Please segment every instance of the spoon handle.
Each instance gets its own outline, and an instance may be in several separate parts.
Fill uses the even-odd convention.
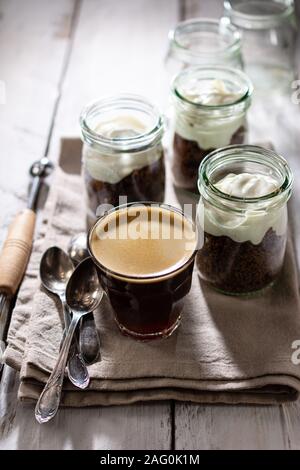
[[[67,331],[70,325],[72,316],[69,308],[67,304],[65,299],[65,295],[61,295],[60,297],[62,305],[63,311],[64,323],[65,327],[65,331]]]
[[[59,406],[64,376],[65,369],[68,357],[69,350],[76,327],[81,316],[73,314],[73,317],[68,330],[56,364],[40,396],[35,409],[35,414],[36,420],[40,423],[46,422],[52,419],[56,414]]]
[[[82,354],[80,354],[78,342],[74,334],[73,339],[71,344],[68,362],[67,365],[68,379],[77,387],[83,389],[87,387],[89,383],[89,374],[87,368],[83,359]],[[65,299],[65,295],[60,295],[63,311],[65,327],[61,347],[65,338],[65,336],[70,325],[72,317],[71,312],[67,304]]]
[[[84,389],[89,385],[89,380],[90,380],[88,371],[82,355],[79,350],[79,346],[77,341],[74,337],[70,349],[69,357],[67,365],[68,378],[75,386],[79,388]]]
[[[98,332],[94,320],[93,313],[91,313],[82,317],[80,327],[80,350],[84,360],[88,364],[95,363],[97,359],[100,360],[100,342]]]

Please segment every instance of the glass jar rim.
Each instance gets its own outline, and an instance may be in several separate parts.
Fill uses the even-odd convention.
[[[143,148],[155,143],[162,138],[164,131],[164,119],[158,108],[142,96],[135,94],[124,93],[116,95],[104,97],[90,103],[84,107],[80,115],[80,122],[83,138],[90,143],[96,143],[108,149],[110,148],[124,152],[135,150],[142,150]],[[114,110],[125,110],[138,111],[152,116],[154,123],[146,132],[134,136],[109,138],[95,131],[88,123],[88,119],[93,117],[99,113]]]
[[[216,197],[220,200],[244,205],[249,204],[256,204],[262,202],[267,203],[276,197],[280,196],[289,195],[293,184],[293,177],[292,172],[287,162],[283,157],[272,150],[258,146],[250,145],[231,145],[214,151],[205,157],[199,167],[198,180],[198,188],[200,195],[205,196],[202,192],[206,192],[210,197]],[[213,170],[218,163],[233,162],[237,162],[247,158],[247,161],[260,164],[269,164],[273,169],[275,164],[280,171],[283,178],[282,184],[274,191],[263,196],[247,198],[244,197],[232,196],[219,190],[210,180],[208,173],[209,169]],[[241,209],[232,209],[239,213]]]
[[[216,66],[205,66],[189,67],[178,73],[173,80],[171,86],[171,90],[174,97],[196,109],[206,111],[210,111],[222,109],[230,111],[233,108],[241,104],[250,102],[253,91],[253,86],[251,81],[247,75],[242,71],[229,67],[214,65]],[[229,75],[240,80],[245,85],[245,93],[235,101],[228,103],[216,105],[211,105],[196,103],[188,99],[178,91],[178,82],[183,78],[190,74],[193,75],[199,74],[199,76],[203,74],[203,78],[215,79],[218,74],[229,77]]]
[[[278,25],[284,20],[290,17],[294,14],[294,0],[287,0],[279,1],[277,0],[272,3],[277,3],[278,5],[282,5],[283,9],[280,11],[275,11],[268,14],[262,14],[246,13],[235,8],[235,3],[231,0],[224,0],[224,7],[226,12],[235,26],[236,26],[248,29],[262,29]],[[242,3],[241,1],[238,5]]]
[[[230,55],[241,48],[241,35],[237,28],[228,21],[228,18],[223,17],[219,20],[208,18],[195,18],[179,22],[174,29],[170,30],[168,35],[171,46],[180,52],[187,54],[191,57],[196,57],[201,55],[203,57],[211,57],[211,51],[203,51],[199,52],[187,47],[180,42],[178,38],[178,35],[191,28],[194,26],[196,30],[200,32],[202,29],[209,28],[219,36],[222,35],[220,29],[221,28],[232,36],[232,40],[230,44],[224,47],[214,51],[214,54],[221,55]]]
[[[184,270],[193,260],[197,252],[197,241],[196,243],[196,247],[189,259],[179,266],[177,266],[175,270],[170,272],[158,275],[149,275],[141,276],[123,275],[106,267],[99,262],[93,253],[91,240],[94,231],[102,219],[114,212],[131,207],[143,207],[154,206],[179,214],[191,224],[196,233],[196,238],[198,238],[197,226],[193,220],[187,217],[181,209],[165,203],[159,203],[152,201],[139,201],[116,206],[107,211],[102,216],[101,215],[90,229],[87,236],[87,247],[90,255],[96,265],[103,271],[116,278],[138,283],[149,282],[158,282],[171,277]]]

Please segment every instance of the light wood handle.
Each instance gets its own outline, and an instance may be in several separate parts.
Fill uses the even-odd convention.
[[[31,209],[26,209],[15,217],[8,230],[8,234],[3,246],[0,256],[0,291],[12,296],[16,293],[26,269],[32,246],[32,245],[36,215]]]

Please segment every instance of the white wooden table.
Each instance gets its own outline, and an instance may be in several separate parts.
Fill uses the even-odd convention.
[[[96,96],[117,91],[126,91],[144,94],[157,103],[163,103],[165,91],[162,83],[164,79],[163,60],[166,49],[168,30],[182,19],[197,16],[222,16],[222,0],[50,0],[0,0],[0,90],[6,89],[6,104],[0,104],[0,141],[1,145],[0,168],[0,242],[5,234],[5,229],[16,211],[23,207],[27,189],[29,164],[44,154],[57,160],[60,137],[79,135],[78,117],[82,106]],[[40,427],[35,421],[32,407],[24,407],[17,403],[18,375],[6,366],[0,388],[0,449],[180,449],[300,449],[300,403],[272,407],[222,406],[204,406],[171,402],[104,408],[61,410],[56,421]],[[267,131],[263,127],[267,122],[253,123],[252,137],[273,141],[280,152],[288,158],[296,175],[295,202],[300,198],[300,134],[295,117],[300,121],[300,113],[295,112],[291,130],[287,128],[288,116],[280,115],[275,118],[279,127],[274,126]]]

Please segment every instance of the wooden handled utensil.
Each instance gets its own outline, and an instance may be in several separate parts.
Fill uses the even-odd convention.
[[[8,327],[9,319],[9,307],[11,300],[16,293],[21,282],[27,266],[32,246],[36,216],[35,210],[38,196],[42,181],[51,171],[53,166],[49,159],[45,157],[31,165],[30,174],[33,178],[32,184],[28,201],[27,208],[15,217],[9,227],[7,236],[0,254],[0,371],[2,364],[2,357],[5,347],[5,338]]]

